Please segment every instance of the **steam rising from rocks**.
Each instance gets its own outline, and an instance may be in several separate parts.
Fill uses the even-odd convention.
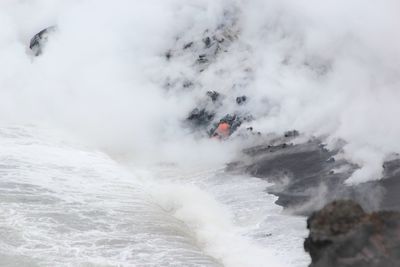
[[[400,38],[397,33],[400,22],[397,12],[400,7],[396,0],[387,0],[366,4],[360,0],[348,2],[343,0],[313,1],[275,0],[227,1],[196,0],[189,3],[183,0],[117,1],[60,1],[36,0],[25,2],[8,0],[0,2],[0,122],[44,124],[64,128],[89,141],[94,146],[121,154],[126,153],[144,159],[195,161],[199,155],[204,154],[203,160],[215,161],[224,160],[236,147],[234,139],[229,146],[203,138],[197,139],[182,122],[208,90],[216,90],[226,96],[216,116],[222,116],[236,109],[235,97],[248,95],[248,102],[240,107],[241,111],[251,114],[255,119],[242,127],[253,126],[257,131],[282,133],[290,129],[297,129],[305,135],[322,137],[329,145],[341,138],[347,142],[343,156],[362,166],[347,182],[353,183],[380,178],[382,163],[387,156],[400,150],[397,116],[400,112],[399,104]],[[207,67],[196,66],[196,58],[204,48],[194,46],[187,51],[183,50],[184,45],[204,38],[211,32],[216,33],[221,27],[233,37],[230,43]],[[35,59],[27,48],[32,35],[51,25],[57,25],[59,30],[50,37],[43,54]],[[166,60],[165,55],[169,51],[173,52],[171,60]],[[193,86],[180,86],[185,83]]]

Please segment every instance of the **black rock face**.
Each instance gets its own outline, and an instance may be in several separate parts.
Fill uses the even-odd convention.
[[[311,267],[383,267],[400,266],[400,160],[398,155],[384,163],[381,179],[355,185],[348,185],[344,182],[360,167],[337,156],[341,153],[341,143],[334,149],[329,150],[317,139],[312,139],[307,142],[293,142],[300,134],[296,131],[290,131],[279,137],[274,137],[265,144],[246,149],[244,153],[248,157],[243,157],[241,162],[235,162],[228,166],[228,171],[249,173],[256,177],[267,180],[274,184],[266,189],[266,193],[271,193],[279,197],[276,203],[294,213],[305,215],[310,215],[307,222],[310,233],[304,244],[305,249],[310,255],[312,259]]]
[[[324,148],[318,140],[313,140],[303,144],[294,145],[290,143],[290,140],[281,140],[284,141],[289,141],[276,144],[256,147],[247,150],[246,153],[250,155],[252,163],[246,167],[246,171],[256,177],[266,179],[275,185],[267,189],[268,192],[276,195],[279,197],[276,204],[289,208],[297,208],[304,205],[298,212],[301,214],[308,214],[314,210],[320,208],[327,202],[333,200],[338,196],[343,197],[350,194],[343,183],[350,175],[355,168],[344,161],[336,161],[332,160],[337,151],[330,151]],[[337,173],[331,171],[334,169],[345,168],[349,167],[349,171],[342,173]],[[332,192],[330,196],[326,196],[325,192]]]
[[[296,214],[307,215],[321,208],[326,204],[338,199],[351,199],[361,204],[367,211],[388,210],[400,210],[400,160],[392,160],[385,163],[382,179],[355,185],[348,185],[344,182],[360,167],[336,156],[341,152],[340,144],[336,149],[328,150],[317,138],[303,143],[293,144],[292,140],[300,134],[296,131],[289,131],[283,136],[263,145],[256,146],[245,150],[243,154],[248,155],[234,165],[233,171],[240,170],[259,178],[267,180],[274,184],[267,188],[267,192],[278,196],[277,204],[289,209]]]
[[[35,56],[39,56],[43,51],[43,49],[47,41],[48,37],[48,35],[56,30],[56,28],[54,25],[43,30],[38,33],[31,39],[30,44],[30,48],[33,52]]]
[[[310,253],[312,260],[310,267],[381,267],[400,266],[400,213],[384,211],[369,214],[364,212],[361,206],[355,202],[348,200],[340,200],[329,204],[319,211],[312,214],[307,221],[307,226],[310,232],[304,244],[305,250]]]
[[[202,126],[206,126],[210,124],[210,123],[213,119],[215,115],[215,114],[204,109],[201,109],[195,108],[189,115],[187,119],[190,122],[195,126],[197,127]]]

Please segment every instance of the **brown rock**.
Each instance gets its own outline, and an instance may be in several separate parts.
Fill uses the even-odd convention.
[[[387,211],[382,211],[369,214],[364,212],[360,205],[353,201],[347,200],[339,200],[329,204],[319,211],[312,214],[308,219],[307,223],[310,233],[304,244],[306,252],[309,252],[312,259],[311,267],[391,267],[400,266],[400,213]]]

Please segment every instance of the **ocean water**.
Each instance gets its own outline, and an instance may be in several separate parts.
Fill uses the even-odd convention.
[[[174,166],[162,165],[142,170],[131,164],[119,163],[103,153],[87,149],[82,146],[56,139],[60,136],[53,131],[39,130],[33,127],[2,127],[0,131],[0,174],[1,178],[0,185],[0,266],[304,266],[309,262],[309,258],[302,249],[302,241],[306,234],[304,218],[298,218],[284,214],[280,208],[273,204],[275,197],[266,194],[264,190],[268,184],[256,178],[229,175],[218,169],[187,169],[183,172]]]

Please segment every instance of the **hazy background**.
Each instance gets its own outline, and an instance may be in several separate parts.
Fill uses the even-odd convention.
[[[280,133],[286,130],[297,129],[306,134],[322,137],[330,144],[341,138],[347,141],[345,156],[363,167],[352,176],[350,183],[379,178],[384,157],[400,150],[400,144],[397,140],[400,130],[397,118],[400,113],[399,100],[400,40],[398,33],[400,22],[400,4],[394,0],[385,0],[368,3],[360,0],[296,1],[285,0],[217,1],[150,0],[142,1],[77,1],[32,0],[28,1],[5,0],[0,2],[0,123],[25,123],[60,128],[80,138],[89,145],[118,154],[128,154],[139,159],[162,161],[226,161],[235,149],[237,141],[228,146],[204,139],[195,139],[182,122],[203,93],[209,90],[218,90],[228,96],[244,67],[252,70],[241,89],[251,100],[245,109],[257,119],[251,124],[259,131]],[[200,38],[205,29],[214,29],[223,22],[227,11],[231,12],[237,39],[228,52],[216,59],[215,66],[200,74],[196,72],[190,58],[182,57],[171,63],[166,62],[164,55],[168,49],[177,49],[177,37],[187,40]],[[42,56],[34,58],[27,47],[30,39],[37,32],[50,25],[58,25],[58,31],[51,36]],[[197,85],[196,90],[185,92],[178,90],[166,91],[163,86],[168,78],[179,76],[193,78]],[[227,111],[231,108],[229,97],[224,102]]]

